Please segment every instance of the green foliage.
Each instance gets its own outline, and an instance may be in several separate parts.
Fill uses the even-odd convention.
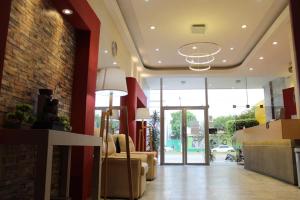
[[[241,113],[240,115],[236,116],[237,121],[238,120],[243,119],[254,119],[255,117],[255,107],[252,107],[252,108]]]
[[[183,112],[179,111],[171,114],[172,119],[170,123],[171,123],[172,135],[177,139],[181,138],[180,137],[181,128],[182,118],[182,113]],[[189,112],[187,112],[187,127],[191,127],[191,124],[197,121],[196,117],[193,113]]]
[[[258,125],[258,123],[255,119],[255,108],[253,108],[246,111],[245,111],[239,115],[235,116],[227,115],[229,116],[221,116],[214,119],[213,123],[213,127],[216,128],[220,131],[220,130],[223,132],[214,135],[210,135],[210,147],[213,148],[218,146],[219,145],[223,144],[232,145],[232,139],[233,133],[237,130],[242,129],[245,125],[245,129],[246,128]]]
[[[30,124],[30,125],[34,123],[36,119],[34,115],[33,114],[33,110],[31,105],[25,104],[18,104],[17,103],[15,112],[11,112],[6,114],[6,123],[10,123],[13,122],[17,124]]]
[[[160,119],[159,115],[157,111],[154,111],[151,117],[151,121],[149,123],[150,128],[151,126],[152,132],[152,144],[153,150],[158,152],[159,148],[160,140]]]
[[[249,119],[245,119],[231,120],[226,122],[226,131],[232,136],[235,131],[243,129],[244,127],[247,128],[248,128],[259,125],[259,122],[255,119],[251,118]]]
[[[70,122],[68,117],[64,116],[59,116],[58,120],[59,118],[59,123],[61,123],[64,127],[64,131],[71,131],[71,127]]]
[[[232,120],[234,120],[234,116],[228,115],[230,116],[222,116],[218,117],[213,120],[213,127],[218,129],[219,130],[225,130],[226,126],[226,122]]]

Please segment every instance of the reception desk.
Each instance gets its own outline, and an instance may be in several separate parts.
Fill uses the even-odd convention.
[[[298,145],[300,138],[300,120],[296,119],[284,120],[271,121],[270,123],[257,126],[237,131],[234,136],[237,142],[241,142],[245,161],[245,169],[250,170],[267,175],[292,184],[297,184],[296,164],[295,163],[294,148]]]

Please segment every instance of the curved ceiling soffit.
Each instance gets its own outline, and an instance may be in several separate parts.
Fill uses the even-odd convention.
[[[249,56],[266,34],[281,14],[286,8],[288,6],[288,2],[287,5],[281,10],[279,12],[270,23],[268,27],[267,25],[267,28],[256,41],[252,47],[241,61],[233,65],[227,66],[213,66],[209,69],[212,70],[216,71],[227,70],[231,70],[240,67]],[[156,71],[174,71],[172,70],[181,71],[190,71],[190,70],[188,66],[184,67],[156,67],[150,66],[145,64],[143,58],[140,53],[141,52],[137,51],[144,67],[145,68],[149,70]],[[134,42],[136,49],[138,49],[136,43]],[[202,67],[204,68],[208,67],[206,66]]]

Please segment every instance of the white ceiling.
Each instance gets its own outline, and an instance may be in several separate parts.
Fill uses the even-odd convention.
[[[289,35],[290,29],[288,8],[283,12],[284,8],[288,5],[288,0],[188,0],[151,0],[147,1],[143,0],[117,0],[119,6],[137,49],[143,62],[145,67],[156,69],[167,69],[163,71],[151,70],[146,70],[145,76],[157,76],[173,74],[188,75],[195,75],[195,73],[188,70],[178,70],[166,71],[171,68],[185,69],[187,65],[184,60],[177,52],[178,47],[191,42],[213,42],[217,43],[222,47],[222,51],[216,56],[216,60],[213,65],[220,68],[225,67],[238,66],[234,69],[228,70],[217,70],[212,72],[202,73],[199,76],[211,76],[217,75],[234,77],[239,76],[283,76],[288,74],[287,69],[291,60],[289,42]],[[206,33],[202,35],[191,33],[191,25],[197,23],[204,23],[207,27]],[[248,25],[245,30],[240,27],[244,24]],[[278,46],[272,45],[273,41],[278,41]],[[154,30],[149,30],[152,25],[157,28]],[[264,60],[259,60],[260,55],[264,57]],[[228,61],[225,63],[221,62],[224,58]],[[229,47],[235,47],[232,52]],[[159,52],[154,50],[159,47]],[[250,67],[255,70],[249,71]],[[157,62],[161,60],[161,65]]]

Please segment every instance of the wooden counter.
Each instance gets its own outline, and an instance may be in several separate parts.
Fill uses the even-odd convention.
[[[101,155],[102,139],[99,137],[73,133],[53,130],[41,129],[31,129],[27,130],[17,129],[0,129],[0,145],[16,145],[20,144],[37,145],[38,149],[37,154],[37,162],[35,184],[35,200],[50,200],[51,182],[52,166],[53,146],[61,146],[63,151],[63,168],[61,180],[60,195],[62,199],[69,199],[70,172],[71,162],[71,146],[90,146],[94,147],[94,158],[93,173],[92,196],[93,200],[100,199],[101,161]]]
[[[295,159],[294,148],[297,144],[296,140],[300,139],[300,119],[294,119],[286,120],[279,120],[270,122],[268,128],[266,124],[261,125],[237,131],[234,136],[234,137],[238,143],[242,144],[243,151],[245,163],[245,169],[251,170],[262,174],[267,175],[292,184],[297,184],[297,177]]]
[[[234,137],[237,141],[241,143],[246,142],[258,142],[275,141],[284,140],[289,141],[293,140],[300,139],[300,119],[281,119],[283,120],[278,120],[270,122],[269,124],[269,128],[268,129],[266,124],[260,125],[253,127],[237,131],[236,132],[234,136]]]

